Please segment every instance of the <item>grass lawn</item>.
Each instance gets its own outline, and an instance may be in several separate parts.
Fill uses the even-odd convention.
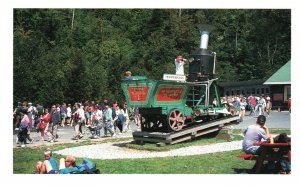
[[[237,154],[241,153],[240,149],[235,151],[214,153],[210,154],[190,156],[174,157],[158,158],[136,159],[125,159],[103,160],[92,160],[100,170],[102,174],[227,174],[246,173],[245,169],[251,169],[254,164],[254,161],[245,161],[236,157]],[[35,163],[39,160],[43,160],[43,152],[47,147],[34,147],[30,148],[15,148],[13,151],[13,172],[16,174],[29,174],[35,172]],[[153,150],[153,148],[164,148],[161,151],[194,145],[200,145],[224,142],[224,140],[219,140],[215,138],[204,138],[190,142],[164,147],[157,147],[151,144],[145,145],[135,145],[140,149]],[[75,147],[83,145],[88,145],[98,143],[123,141],[127,139],[115,139],[111,140],[105,140],[98,142],[89,141],[73,144],[62,144],[54,145],[50,147],[53,151],[71,147]],[[58,160],[61,156],[54,154],[55,158]],[[82,161],[81,157],[76,159],[78,162]],[[238,136],[234,140],[239,140],[242,138]],[[130,144],[128,147],[132,148],[135,144]]]
[[[96,160],[92,160],[100,170],[102,174],[229,174],[246,173],[246,169],[250,169],[254,166],[254,161],[248,161],[237,158],[236,155],[242,152],[239,150],[236,151],[222,152],[210,154],[190,156],[178,157],[157,158],[141,159]],[[29,174],[35,172],[35,162],[43,158],[42,153],[45,148],[37,148],[33,149],[27,148],[23,150],[14,151],[14,167],[13,172],[16,174]],[[81,158],[77,158],[78,162],[82,160]],[[60,157],[56,155],[55,156],[57,160]]]
[[[97,166],[103,174],[234,174],[247,173],[247,169],[251,169],[254,165],[254,161],[248,161],[235,157],[243,151],[239,150],[234,150],[236,151],[222,152],[209,154],[190,156],[171,157],[161,158],[129,159],[97,160],[91,159]],[[60,150],[66,148],[108,142],[115,142],[129,140],[130,138],[116,138],[99,141],[88,141],[77,143],[59,144],[49,147],[49,146],[26,148],[13,148],[13,174],[30,174],[35,172],[35,166],[36,162],[43,159],[43,151],[49,148],[54,151]],[[154,144],[146,144],[142,145],[134,144],[128,144],[127,147],[140,150],[164,151],[184,147],[196,145],[204,145],[222,142],[226,141],[218,139],[214,137],[204,137],[192,141],[173,145],[169,145],[162,147],[158,147]],[[271,130],[269,131],[273,134],[285,133],[290,134],[289,130]],[[242,140],[243,137],[239,135],[235,135],[234,140]],[[242,130],[234,130],[234,134],[240,134]],[[62,156],[54,155],[57,160]],[[82,161],[81,157],[76,159],[78,162]]]
[[[235,151],[227,152],[222,152],[210,154],[190,156],[178,157],[157,158],[124,160],[95,160],[96,164],[100,167],[101,172],[105,174],[228,174],[247,173],[246,169],[251,169],[255,163],[252,161],[245,161],[240,159],[235,156],[240,153],[241,153],[240,149]]]

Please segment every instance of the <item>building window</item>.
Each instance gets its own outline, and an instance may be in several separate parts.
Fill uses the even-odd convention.
[[[270,92],[268,86],[266,89],[266,93],[269,94]]]
[[[226,91],[226,96],[229,96],[230,94],[230,92],[228,91]]]
[[[255,88],[252,88],[252,95],[255,95]]]
[[[260,93],[260,88],[257,88],[256,91],[256,95],[259,95]]]

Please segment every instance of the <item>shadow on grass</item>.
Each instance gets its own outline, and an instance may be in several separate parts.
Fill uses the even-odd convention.
[[[253,170],[252,169],[242,168],[233,168],[234,172],[238,174],[254,174]]]
[[[127,144],[131,143],[129,142],[125,142],[123,143],[116,143],[112,144],[113,146],[122,147],[127,147]]]
[[[235,173],[240,174],[279,174],[280,170],[281,169],[277,166],[274,166],[274,167],[270,169],[267,164],[265,164],[262,169],[260,173],[255,173],[253,168],[249,169],[245,168],[231,168],[233,169]]]

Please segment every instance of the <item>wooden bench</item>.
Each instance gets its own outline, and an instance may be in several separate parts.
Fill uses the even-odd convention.
[[[267,155],[264,159],[264,161],[271,161],[286,160],[288,159],[288,156],[286,155],[277,156],[276,154],[274,155],[269,156]],[[256,160],[260,157],[259,155],[249,154],[244,153],[242,154],[237,155],[237,158],[241,158],[245,160]]]
[[[245,153],[237,155],[237,158],[243,158],[245,160],[256,160],[258,156],[259,155],[248,154]]]

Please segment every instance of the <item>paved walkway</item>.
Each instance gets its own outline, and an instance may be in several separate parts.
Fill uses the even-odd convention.
[[[71,143],[81,142],[84,141],[91,140],[91,135],[89,130],[85,127],[83,127],[84,136],[82,139],[78,140],[71,140],[74,135],[75,131],[74,132],[74,127],[66,126],[65,127],[61,127],[58,129],[58,133],[59,137],[57,140],[57,142],[51,143],[47,141],[44,141],[40,140],[40,133],[38,133],[34,131],[32,131],[30,137],[34,139],[33,142],[34,143],[26,144],[26,147],[47,146],[50,146],[54,144]],[[114,138],[132,137],[132,132],[130,132],[119,134],[119,132],[117,129],[117,134]],[[15,131],[14,130],[13,141],[13,146],[14,148],[18,148],[22,145],[16,143],[17,132]],[[101,138],[92,140],[101,140],[111,138],[110,136],[106,137],[104,135],[104,131],[102,128],[101,133]],[[131,124],[131,128],[134,132],[137,128],[132,122]],[[108,135],[110,135],[109,132]]]
[[[242,145],[242,141],[236,141],[220,143],[206,145],[185,147],[184,148],[174,149],[167,151],[159,152],[139,150],[130,149],[125,146],[128,142],[106,143],[94,145],[90,145],[77,147],[62,149],[64,150],[56,151],[55,153],[63,155],[72,155],[76,157],[80,157],[94,159],[123,159],[146,158],[163,157],[178,156],[185,156],[205,154],[219,152],[229,151],[241,149]]]
[[[67,126],[65,127],[60,127],[58,131],[58,133],[59,137],[58,142],[52,143],[46,141],[44,142],[40,141],[40,133],[34,132],[31,133],[31,138],[35,139],[34,140],[32,144],[27,144],[26,147],[45,146],[50,146],[54,144],[69,143],[74,143],[79,142],[71,139],[74,135],[74,127]],[[279,112],[273,111],[270,116],[267,120],[267,124],[269,128],[282,129],[290,129],[291,126],[290,123],[291,116],[290,116],[289,112]],[[245,116],[244,121],[237,125],[234,125],[234,128],[241,129],[247,128],[246,127],[251,124],[254,124],[256,120],[256,116]],[[86,133],[84,137],[79,141],[81,141],[90,140],[89,136],[91,136],[88,131],[87,128],[83,127],[83,129]],[[132,137],[132,132],[121,134],[119,134],[115,137]],[[20,145],[16,144],[16,131],[13,137],[13,148],[20,147]],[[131,128],[133,131],[137,130],[137,129],[136,125],[132,122],[130,122]],[[102,128],[101,133],[101,138],[98,140],[102,140],[110,137],[104,137],[104,133]],[[248,111],[247,114],[249,113]]]

